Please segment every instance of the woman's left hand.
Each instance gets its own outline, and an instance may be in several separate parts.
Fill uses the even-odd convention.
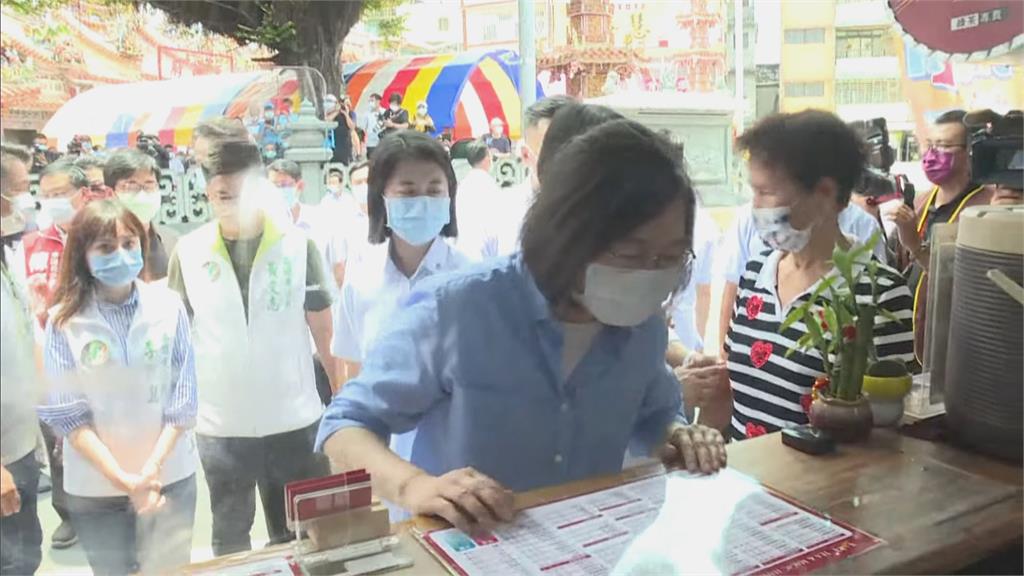
[[[727,460],[724,438],[718,430],[701,425],[677,425],[671,430],[661,454],[662,460],[667,466],[677,466],[684,467],[691,473],[700,472],[706,474],[713,473],[726,466]]]

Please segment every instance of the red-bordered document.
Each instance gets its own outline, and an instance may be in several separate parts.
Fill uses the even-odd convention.
[[[485,538],[473,538],[451,528],[419,534],[418,538],[452,573],[464,576],[491,576],[497,574],[522,574],[542,576],[597,576],[616,573],[714,573],[740,575],[780,575],[804,573],[884,544],[882,540],[844,523],[827,518],[763,486],[747,476],[728,469],[713,476],[698,476],[678,471],[655,476],[522,511],[514,523],[502,526]]]

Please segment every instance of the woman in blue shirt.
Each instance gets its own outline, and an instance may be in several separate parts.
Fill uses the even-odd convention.
[[[523,226],[522,253],[423,281],[370,349],[360,374],[337,395],[324,416],[316,443],[342,468],[368,468],[378,494],[413,513],[439,515],[466,532],[482,532],[514,516],[512,490],[519,491],[620,471],[627,447],[679,461],[692,471],[712,472],[725,464],[724,442],[718,431],[683,424],[679,384],[664,365],[667,331],[661,306],[690,267],[695,196],[677,147],[635,122],[616,120],[602,124],[559,149],[544,147],[542,154],[557,154],[557,161],[543,162],[542,189]],[[387,449],[387,436],[416,428],[417,432],[408,463]],[[576,114],[563,110],[551,123],[555,125]]]

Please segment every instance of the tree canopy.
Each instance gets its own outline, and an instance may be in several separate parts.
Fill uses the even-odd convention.
[[[378,4],[394,0],[317,1],[313,0],[139,0],[162,10],[172,19],[185,25],[200,24],[207,30],[234,38],[243,42],[261,43],[275,53],[270,59],[275,64],[285,66],[308,66],[318,70],[324,75],[328,91],[338,93],[341,87],[340,55],[343,40],[366,6],[373,8]]]

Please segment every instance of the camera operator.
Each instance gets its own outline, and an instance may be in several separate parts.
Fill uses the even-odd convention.
[[[930,256],[929,244],[933,225],[937,223],[955,223],[964,207],[989,204],[992,192],[972,181],[967,127],[964,123],[965,110],[952,110],[940,115],[929,129],[926,152],[922,159],[925,174],[935,186],[926,194],[917,195],[914,210],[903,204],[886,214],[887,219],[895,222],[902,247],[909,257],[908,283],[914,295],[914,323],[915,355],[920,362],[923,357],[923,351],[927,294],[927,274]]]
[[[965,116],[964,123],[972,133],[971,142],[971,158],[972,170],[976,181],[989,187],[992,192],[991,205],[1013,205],[1024,204],[1024,140],[1024,114],[1019,110],[1013,110],[1001,115],[987,109],[969,113]]]
[[[156,161],[161,170],[168,170],[170,162],[170,153],[159,142],[157,136],[147,135],[140,132],[137,139],[136,145],[137,149],[151,157]]]

